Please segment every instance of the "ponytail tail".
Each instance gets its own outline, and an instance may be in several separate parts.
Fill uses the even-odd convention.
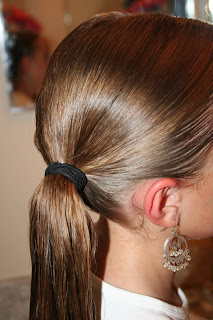
[[[90,320],[94,319],[94,312],[90,279],[91,261],[91,238],[92,223],[85,209],[85,206],[78,193],[73,183],[62,176],[50,174],[40,184],[32,197],[30,205],[30,245],[32,265],[31,299],[30,306],[30,320]]]

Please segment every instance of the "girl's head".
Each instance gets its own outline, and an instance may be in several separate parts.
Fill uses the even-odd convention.
[[[93,210],[108,215],[119,208],[126,190],[145,179],[167,177],[179,179],[187,179],[197,176],[203,167],[208,152],[212,145],[212,113],[210,108],[212,83],[212,27],[196,21],[157,15],[143,15],[109,14],[96,17],[80,26],[63,41],[52,57],[44,86],[38,99],[37,114],[36,144],[48,164],[53,161],[58,161],[73,164],[80,168],[88,176],[88,184],[84,192]]]
[[[199,21],[177,18],[156,14],[132,15],[121,13],[110,13],[97,16],[81,25],[64,39],[52,56],[43,87],[38,98],[36,113],[37,124],[35,141],[47,164],[57,161],[74,165],[86,174],[88,181],[82,197],[78,194],[74,185],[64,177],[57,175],[50,175],[44,178],[34,195],[31,208],[31,251],[34,269],[32,283],[31,316],[34,320],[39,314],[41,319],[67,319],[69,314],[71,319],[92,319],[92,301],[90,289],[90,256],[92,251],[91,236],[92,225],[87,213],[90,209],[124,225],[129,223],[125,210],[125,205],[132,190],[139,184],[150,179],[172,178],[184,183],[201,177],[212,147],[213,128],[212,95],[212,26]],[[45,286],[40,285],[45,279]],[[47,303],[49,308],[42,308]]]

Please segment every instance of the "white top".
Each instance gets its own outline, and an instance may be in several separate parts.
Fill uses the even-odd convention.
[[[94,275],[93,282],[93,294],[96,306],[97,319],[106,320],[176,320],[188,320],[188,305],[187,300],[184,294],[180,288],[178,290],[178,294],[182,303],[182,307],[177,307],[165,302],[155,298],[127,291],[113,286],[103,281]],[[99,314],[100,312],[101,309],[101,318]]]

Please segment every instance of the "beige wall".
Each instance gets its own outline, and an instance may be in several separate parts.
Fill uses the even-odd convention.
[[[69,29],[73,29],[77,26],[83,21],[94,15],[99,12],[102,11],[105,5],[105,0],[86,0],[76,1],[64,0],[65,6],[65,11],[70,14],[72,18],[72,22]]]
[[[0,144],[1,148],[0,177],[0,280],[9,278],[13,278],[23,276],[30,274],[30,264],[28,242],[28,215],[27,208],[29,200],[35,187],[39,182],[43,175],[44,169],[44,164],[39,154],[36,150],[33,144],[34,122],[34,113],[29,111],[24,113],[16,114],[12,114],[10,111],[1,59],[0,62],[0,95],[1,99],[0,114]]]
[[[122,0],[81,0],[77,1],[73,0],[64,0],[65,8],[65,12],[71,15],[72,21],[71,25],[67,25],[67,32],[69,32],[80,24],[80,23],[98,13],[103,12],[109,11],[122,10],[121,1]]]
[[[64,23],[64,1],[60,0],[26,0],[26,7],[27,11],[36,17],[41,23],[43,27],[43,31],[44,33],[50,41],[51,45],[51,49],[55,49],[55,48],[61,41],[65,37],[66,33],[66,29]]]

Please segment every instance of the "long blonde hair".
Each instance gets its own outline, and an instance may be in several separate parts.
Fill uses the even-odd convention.
[[[64,39],[52,56],[44,83],[37,102],[35,143],[48,165],[56,161],[74,165],[83,171],[88,179],[83,198],[78,194],[73,183],[62,176],[51,174],[44,178],[32,197],[30,213],[30,239],[32,263],[32,275],[30,319],[53,320],[71,319],[90,320],[95,319],[95,311],[92,295],[90,272],[94,254],[93,227],[88,212],[92,210],[118,222],[123,221],[119,209],[128,189],[144,179],[167,177],[184,180],[197,177],[201,172],[213,141],[212,79],[212,26],[199,21],[172,17],[156,14],[133,15],[122,13],[109,13],[96,16],[82,24]]]

